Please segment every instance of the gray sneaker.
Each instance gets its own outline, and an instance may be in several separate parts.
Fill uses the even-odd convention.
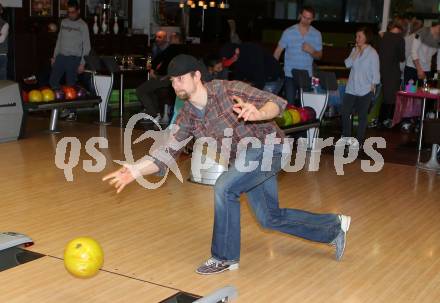
[[[238,262],[230,261],[220,261],[212,257],[209,259],[198,268],[196,269],[196,273],[203,275],[210,275],[220,273],[229,270],[235,270],[239,268],[239,264]]]
[[[344,253],[346,242],[346,235],[349,229],[349,228],[351,221],[351,217],[349,216],[343,215],[339,215],[341,229],[338,235],[331,243],[331,244],[335,246],[336,250],[335,256],[337,261],[341,260]]]

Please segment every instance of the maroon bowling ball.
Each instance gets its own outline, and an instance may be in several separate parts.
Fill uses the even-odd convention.
[[[308,121],[312,121],[317,119],[317,115],[315,110],[311,107],[307,106],[308,107],[304,107],[304,110],[306,110],[308,118]]]
[[[300,114],[301,123],[302,123],[310,121],[309,117],[308,110],[304,108],[299,108],[297,109]]]

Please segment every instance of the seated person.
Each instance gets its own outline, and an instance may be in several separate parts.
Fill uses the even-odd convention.
[[[220,57],[222,58],[224,67],[229,68],[233,76],[231,80],[238,80],[250,83],[252,85],[257,88],[276,94],[280,91],[284,81],[283,77],[283,73],[278,61],[269,53],[264,50],[260,45],[253,43],[245,42],[247,43],[238,44],[228,43],[223,46],[220,51]]]
[[[158,121],[167,123],[169,118],[167,113],[165,113],[164,117],[160,117],[166,104],[172,106],[175,98],[175,93],[171,86],[171,82],[165,78],[169,62],[176,56],[179,54],[183,54],[187,53],[187,49],[183,42],[182,36],[178,33],[172,33],[170,40],[170,45],[163,51],[152,61],[150,73],[150,79],[141,84],[136,90],[136,93],[144,109],[144,112],[153,117]]]
[[[176,32],[171,34],[170,38],[170,42],[169,46],[155,57],[152,61],[151,65],[151,69],[155,75],[165,76],[167,73],[167,68],[170,61],[176,56],[180,54],[187,54],[188,50],[187,46],[183,42],[183,36],[179,33]]]
[[[153,45],[152,46],[152,58],[154,59],[169,46],[167,31],[160,30],[156,32]]]
[[[228,69],[223,67],[222,60],[218,55],[213,55],[206,56],[203,60],[208,70],[210,80],[228,80]]]

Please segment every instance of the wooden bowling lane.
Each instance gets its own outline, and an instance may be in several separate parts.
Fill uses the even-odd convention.
[[[334,249],[326,245],[312,243],[261,229],[246,204],[242,204],[242,260],[238,271],[208,277],[196,275],[193,270],[209,256],[213,216],[212,188],[186,182],[182,184],[174,177],[170,177],[167,183],[157,190],[146,190],[135,184],[119,195],[99,180],[104,173],[84,173],[80,167],[74,169],[75,181],[66,183],[63,173],[54,166],[53,158],[56,142],[62,137],[78,134],[83,144],[90,137],[100,135],[99,127],[74,123],[71,128],[65,126],[65,133],[56,136],[36,135],[22,141],[0,144],[0,166],[3,172],[0,176],[1,204],[0,229],[27,233],[36,241],[33,250],[61,258],[65,244],[71,239],[83,235],[92,236],[100,242],[105,252],[105,270],[198,294],[206,294],[220,287],[230,284],[235,285],[240,293],[238,302],[435,302],[440,298],[440,260],[440,239],[439,176],[416,169],[412,166],[387,164],[380,173],[362,173],[359,160],[346,167],[344,176],[336,176],[332,155],[322,155],[319,172],[282,173],[279,178],[281,206],[320,212],[341,212],[351,215],[353,219],[349,233],[346,254],[342,262],[334,262]],[[110,147],[105,155],[114,159],[121,159],[121,129],[106,128]],[[182,173],[187,177],[189,162],[182,163]],[[109,163],[104,172],[109,172],[117,166]],[[145,147],[135,147],[138,154]]]
[[[114,303],[119,302],[123,303],[128,302],[158,302],[173,295],[177,291],[110,273],[101,271],[95,277],[88,279],[79,279],[72,276],[64,269],[63,260],[47,257],[43,258],[27,263],[0,273],[0,283],[1,287],[0,296],[0,302],[17,303],[29,302],[42,303],[72,303],[83,302],[106,303],[110,302]]]

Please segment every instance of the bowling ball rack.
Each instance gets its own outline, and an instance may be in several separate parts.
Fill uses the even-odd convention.
[[[288,135],[299,132],[305,131],[311,128],[315,128],[320,126],[320,121],[317,119],[303,123],[293,125],[286,127],[281,128],[286,135]]]
[[[295,137],[293,138],[303,137],[305,132],[307,139],[307,149],[309,150],[313,149],[315,140],[318,136],[319,132],[319,128],[321,123],[322,122],[318,119],[313,120],[281,128],[284,133],[287,137]]]
[[[61,100],[48,102],[34,103],[24,103],[23,107],[26,112],[33,112],[46,111],[50,110],[51,112],[50,120],[49,125],[49,133],[59,133],[58,126],[58,121],[60,110],[67,109],[75,109],[80,108],[93,107],[101,103],[101,97],[97,96],[93,96],[82,99],[72,100]]]

